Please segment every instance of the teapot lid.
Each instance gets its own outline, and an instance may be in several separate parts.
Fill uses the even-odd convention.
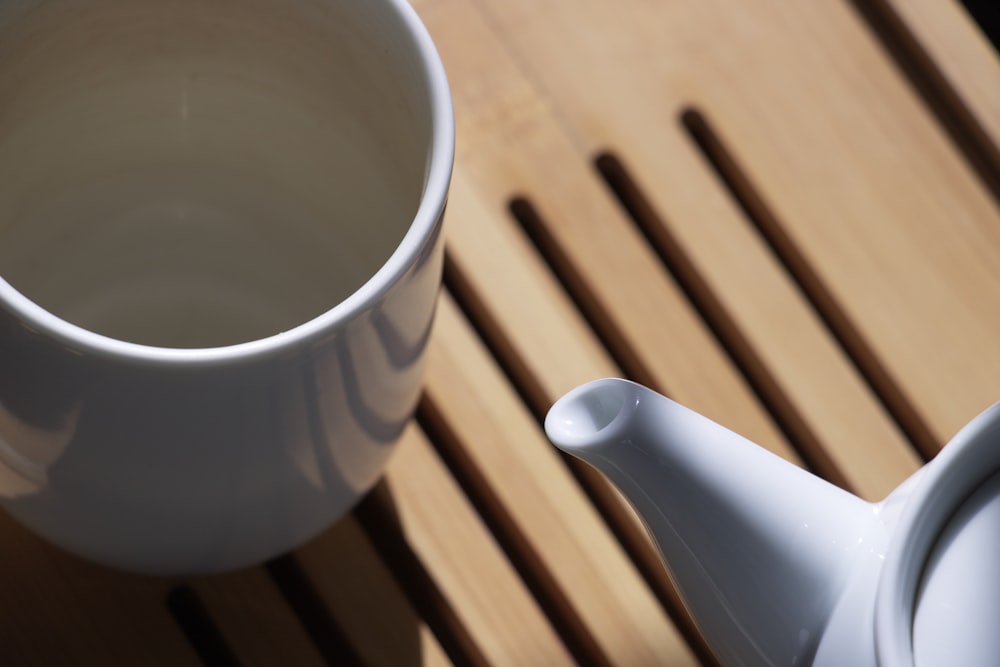
[[[916,596],[912,625],[912,645],[914,664],[918,667],[940,667],[959,665],[966,667],[995,666],[1000,655],[1000,473],[995,473],[977,488],[961,505],[947,523],[937,539],[924,566]]]

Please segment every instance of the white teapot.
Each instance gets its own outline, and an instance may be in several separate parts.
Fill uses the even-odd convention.
[[[797,467],[702,416],[646,388],[624,380],[606,379],[583,385],[557,401],[546,416],[545,429],[553,444],[595,466],[617,486],[640,514],[664,557],[669,573],[705,639],[725,666],[921,667],[983,667],[1000,665],[1000,403],[975,418],[930,462],[879,503],[869,503]]]

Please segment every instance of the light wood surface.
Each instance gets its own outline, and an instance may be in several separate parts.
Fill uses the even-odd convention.
[[[350,515],[298,551],[244,572],[184,580],[133,576],[90,565],[49,546],[0,516],[0,663],[15,665],[111,664],[610,665],[712,665],[638,521],[615,491],[585,467],[562,458],[546,441],[539,421],[560,394],[587,380],[615,374],[640,380],[865,498],[879,499],[937,452],[959,427],[1000,396],[1000,57],[954,0],[851,0],[839,3],[700,0],[418,0],[413,3],[436,41],[450,76],[457,116],[458,155],[447,219],[445,285],[430,346],[425,396],[379,487]]]

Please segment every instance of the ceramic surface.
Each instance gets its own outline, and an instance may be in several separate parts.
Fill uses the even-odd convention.
[[[994,628],[1000,619],[993,564],[1000,553],[1000,531],[995,520],[1000,510],[1000,407],[994,406],[972,421],[936,457],[880,503],[867,503],[796,467],[713,422],[641,386],[620,379],[590,382],[566,395],[551,408],[544,427],[555,445],[591,463],[610,478],[637,509],[662,553],[670,574],[700,630],[723,664],[733,666],[778,666],[935,667],[942,664],[995,665],[997,650]],[[951,662],[941,662],[942,634],[951,638],[942,645]]]
[[[0,448],[0,499],[6,511],[51,541],[86,557],[121,568],[164,573],[210,572],[256,563],[301,544],[343,513],[375,482],[416,402],[439,283],[443,250],[440,229],[454,152],[452,112],[445,74],[430,38],[405,0],[253,0],[211,4],[193,0],[96,0],[86,3],[21,1],[0,4],[0,182]]]

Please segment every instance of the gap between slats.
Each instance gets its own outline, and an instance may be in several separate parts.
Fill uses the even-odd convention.
[[[900,385],[894,380],[830,291],[789,236],[769,205],[703,113],[690,107],[681,113],[681,123],[725,187],[741,209],[748,223],[752,225],[805,296],[808,302],[912,444],[926,459],[932,458],[939,449],[940,445]],[[658,250],[667,256],[667,245],[655,230],[666,228],[655,220],[656,214],[649,205],[636,207],[633,218]],[[787,401],[779,396],[773,412],[779,422],[788,421],[793,428],[787,432],[795,443],[802,446],[805,456],[810,456],[811,443],[794,428],[798,420],[788,410]],[[618,168],[601,169],[610,184],[619,179],[628,183],[632,182],[619,162]],[[643,196],[633,184],[631,193],[624,192],[623,201]],[[748,379],[762,379],[758,368],[748,367]],[[740,355],[740,346],[727,346],[736,357]],[[765,396],[769,384],[764,376]]]
[[[990,140],[989,135],[914,34],[886,0],[847,0],[878,39],[900,71],[935,117],[986,188],[1000,203],[1000,148]]]
[[[740,330],[679,243],[629,173],[626,167],[615,154],[606,151],[595,158],[595,166],[607,185],[658,255],[678,285],[732,360],[776,424],[810,468],[841,487],[848,487],[847,481],[826,453],[816,436]]]

